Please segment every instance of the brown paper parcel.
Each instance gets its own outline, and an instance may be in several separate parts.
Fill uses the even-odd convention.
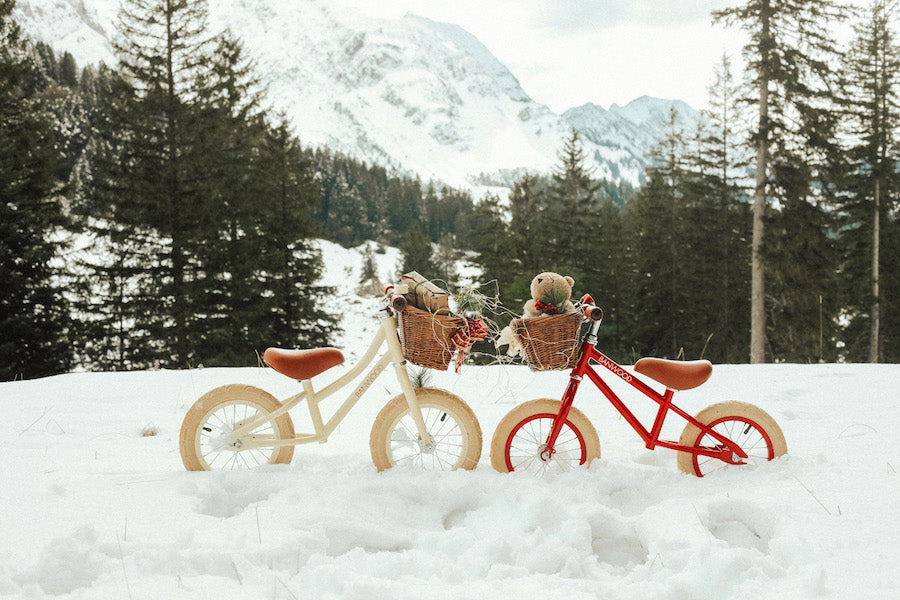
[[[439,314],[449,314],[449,293],[423,277],[423,276],[414,270],[401,276],[401,283],[408,286],[409,291],[406,295],[407,301],[418,308]]]

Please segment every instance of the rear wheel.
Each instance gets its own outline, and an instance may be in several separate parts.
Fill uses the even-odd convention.
[[[474,469],[481,455],[482,443],[482,433],[478,421],[470,407],[459,397],[440,389],[418,388],[414,391],[431,440],[431,445],[424,444],[410,410],[405,396],[401,394],[389,401],[376,417],[370,436],[370,448],[373,462],[379,472],[395,466],[413,465],[424,470],[437,470]]]
[[[678,452],[678,466],[682,471],[701,477],[711,472],[726,468],[754,469],[761,464],[785,454],[787,450],[784,435],[774,419],[766,412],[752,404],[740,402],[723,402],[708,407],[695,416],[698,421],[710,427],[716,432],[737,443],[749,458],[743,459],[744,465],[732,465],[716,458],[684,452]],[[715,447],[721,444],[713,437],[703,432],[695,425],[688,423],[680,437],[680,444],[695,447]]]
[[[274,446],[242,449],[239,441],[233,442],[228,439],[230,433],[259,415],[268,415],[282,407],[281,403],[270,394],[258,388],[245,385],[227,385],[212,390],[197,400],[187,413],[183,421],[180,436],[180,451],[184,466],[191,471],[243,469],[271,463],[290,463],[294,452],[294,446]],[[248,438],[276,441],[294,438],[294,427],[289,415],[285,413],[273,419],[266,420],[247,434]]]
[[[572,407],[554,446],[552,455],[546,452],[546,442],[556,416],[561,410],[561,401],[549,399],[538,399],[521,404],[509,412],[497,426],[491,444],[491,464],[498,472],[524,471],[540,474],[551,471],[568,471],[600,457],[600,442],[594,427],[583,413]]]

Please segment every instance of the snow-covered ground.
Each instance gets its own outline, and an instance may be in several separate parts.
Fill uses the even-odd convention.
[[[559,394],[566,381],[560,373],[535,374],[522,367],[465,367],[460,374],[438,373],[432,381],[469,401],[480,421],[485,436],[482,460],[475,471],[450,473],[376,472],[369,456],[368,434],[376,412],[400,387],[384,374],[327,444],[298,447],[292,463],[252,472],[188,473],[181,467],[177,433],[186,410],[198,396],[217,385],[238,382],[256,385],[284,398],[297,384],[273,372],[257,368],[63,375],[39,380],[0,384],[0,597],[139,598],[504,598],[726,599],[731,598],[896,598],[900,540],[898,460],[892,448],[900,421],[895,395],[899,366],[827,365],[717,366],[709,383],[681,395],[680,405],[694,412],[723,398],[750,401],[772,413],[788,440],[788,455],[753,472],[725,473],[697,479],[678,472],[673,451],[649,451],[596,392],[585,388],[576,402],[598,428],[604,456],[589,469],[545,479],[494,473],[486,456],[497,421],[520,400]]]
[[[759,405],[779,422],[787,440],[789,454],[752,472],[723,472],[699,479],[678,472],[673,451],[649,451],[600,394],[585,384],[575,403],[598,428],[603,456],[588,469],[542,479],[492,471],[488,457],[491,436],[501,417],[519,402],[538,397],[559,397],[567,379],[563,373],[532,373],[526,367],[466,365],[460,373],[434,372],[431,384],[461,396],[474,408],[484,434],[483,458],[474,472],[424,473],[396,469],[377,474],[371,462],[367,440],[375,414],[400,388],[389,373],[383,374],[326,444],[297,447],[292,463],[249,472],[186,473],[178,452],[179,427],[187,409],[204,392],[226,383],[247,383],[282,397],[295,393],[298,384],[267,369],[249,368],[73,374],[0,385],[0,598],[137,598],[386,599],[422,597],[442,599],[528,598],[591,599],[896,598],[900,585],[895,569],[900,561],[899,460],[893,448],[900,422],[896,391],[900,378],[899,365],[717,365],[708,384],[676,396],[676,402],[693,414],[715,401],[738,400]],[[326,247],[328,271],[342,273],[347,286],[354,281],[360,252]],[[371,330],[361,327],[341,340],[358,351]],[[354,314],[373,323],[374,300],[358,300]],[[650,417],[649,403],[629,394],[641,419]],[[678,439],[682,425],[673,419],[663,431],[664,437]],[[318,388],[344,371],[338,367],[313,380]],[[390,251],[379,260],[383,269],[397,269]],[[296,429],[306,429],[308,417],[294,410]],[[326,417],[344,397],[323,404]]]

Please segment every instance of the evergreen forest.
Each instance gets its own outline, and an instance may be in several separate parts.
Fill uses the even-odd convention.
[[[327,289],[319,284],[323,260],[313,241],[323,238],[351,248],[369,241],[402,249],[398,273],[414,269],[455,289],[461,285],[454,265],[464,259],[481,268],[481,290],[496,294],[507,311],[488,314],[501,325],[530,297],[529,282],[540,271],[555,271],[575,278],[575,297],[589,292],[605,312],[599,348],[627,365],[641,355],[732,362],[900,362],[900,48],[896,38],[897,0],[875,0],[863,11],[830,0],[749,0],[713,14],[715,22],[747,32],[743,72],[736,72],[726,54],[711,77],[708,105],[698,129],[685,132],[672,112],[640,187],[596,178],[588,167],[577,130],[561,141],[553,173],[521,175],[507,196],[481,196],[317,147],[305,147],[285,116],[266,109],[265,91],[239,38],[208,28],[205,0],[124,0],[118,26],[117,64],[79,66],[68,52],[28,40],[11,16],[15,0],[0,2],[0,381],[45,376],[77,369],[111,370],[257,364],[266,346],[310,347],[330,344],[339,324]],[[850,45],[839,46],[826,27],[839,21],[853,26]]]

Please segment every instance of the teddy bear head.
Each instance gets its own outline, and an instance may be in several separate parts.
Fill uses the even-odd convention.
[[[564,276],[551,272],[544,272],[539,274],[532,280],[530,288],[533,299],[526,304],[525,311],[531,316],[536,316],[542,314],[557,314],[570,312],[575,309],[570,301],[574,279],[568,276]]]

